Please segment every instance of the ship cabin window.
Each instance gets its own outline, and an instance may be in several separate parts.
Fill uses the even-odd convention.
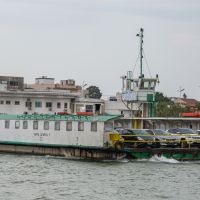
[[[91,122],[91,132],[97,132],[97,122]]]
[[[5,128],[8,129],[10,128],[10,120],[5,120]]]
[[[19,129],[20,127],[20,121],[15,121],[15,129]]]
[[[141,80],[140,90],[141,89],[149,89],[149,81],[147,81]]]
[[[33,121],[33,129],[36,130],[38,129],[38,121]]]
[[[78,122],[78,131],[84,131],[84,122]]]
[[[86,105],[86,110],[84,111],[89,112],[93,112],[93,105]]]
[[[61,103],[59,102],[57,102],[57,108],[61,108]]]
[[[12,104],[10,103],[12,102],[7,100],[6,103],[8,105]]]
[[[42,102],[40,101],[36,101],[35,104],[36,109],[37,108],[41,108],[42,106]]]
[[[70,121],[66,122],[66,131],[72,131],[72,123],[73,122]]]
[[[28,129],[28,121],[23,121],[23,129]]]
[[[60,121],[55,121],[55,130],[60,130]]]
[[[15,105],[20,105],[20,101],[15,101]]]
[[[155,86],[156,82],[154,81],[148,80],[144,81],[146,80],[142,80],[140,85],[140,89],[149,89],[154,90],[155,88]]]
[[[150,89],[154,90],[155,88],[156,82],[150,82]]]
[[[113,122],[105,122],[104,125],[104,130],[105,132],[109,132],[113,131],[114,126]]]
[[[4,101],[2,100],[1,99],[0,104],[4,104]]]
[[[133,89],[136,88],[138,88],[138,81],[134,81],[133,84]]]
[[[44,130],[49,130],[49,121],[44,121]]]

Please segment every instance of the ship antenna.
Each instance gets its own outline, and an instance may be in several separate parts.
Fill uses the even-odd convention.
[[[143,65],[142,61],[143,57],[143,34],[144,30],[142,27],[140,30],[140,34],[139,32],[136,36],[140,37],[140,78],[144,77],[143,76],[142,68],[143,66],[141,65]]]

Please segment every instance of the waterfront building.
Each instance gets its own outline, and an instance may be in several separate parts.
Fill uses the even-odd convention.
[[[0,76],[0,90],[23,90],[24,88],[24,77],[20,77],[8,76]]]
[[[100,114],[104,113],[104,100],[86,98],[82,96],[83,92],[81,86],[75,85],[75,81],[72,79],[65,80],[61,80],[60,84],[54,84],[54,78],[49,78],[45,76],[40,78],[36,78],[34,84],[24,84],[22,87],[21,84],[24,79],[23,77],[6,77],[1,76],[0,89],[0,113],[3,114],[53,114],[63,112],[70,114],[86,111],[87,112],[92,112],[95,114]],[[10,87],[10,83],[8,80],[18,80],[22,81],[22,82],[15,84],[21,87]]]
[[[181,106],[182,107],[189,107],[193,109],[194,109],[198,106],[199,102],[195,99],[187,98],[173,97],[171,97],[171,100],[176,104]]]

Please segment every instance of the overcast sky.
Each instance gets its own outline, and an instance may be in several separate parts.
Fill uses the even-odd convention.
[[[144,29],[144,49],[147,60],[152,76],[159,74],[160,79],[160,83],[156,90],[163,92],[166,96],[179,96],[178,88],[183,87],[188,97],[200,99],[200,0],[0,0],[0,75],[25,76],[25,82],[31,83],[34,82],[34,78],[44,75],[55,78],[56,82],[62,79],[75,79],[77,84],[88,83],[88,85],[94,85],[99,86],[104,95],[114,95],[117,91],[121,91],[121,83],[120,76],[133,69],[135,65],[139,50],[139,42],[136,36],[142,26]],[[147,68],[145,66],[145,76],[149,76]],[[138,76],[139,70],[135,70],[135,75]]]

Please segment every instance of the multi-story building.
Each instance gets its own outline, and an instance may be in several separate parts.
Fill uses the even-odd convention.
[[[75,81],[71,79],[67,80],[62,80],[60,84],[54,84],[54,78],[40,77],[42,78],[37,78],[35,84],[25,84],[25,87],[21,86],[17,88],[14,89],[10,87],[7,87],[7,82],[5,81],[0,82],[0,113],[11,114],[54,114],[60,112],[72,113],[76,113],[82,111],[92,112],[100,114],[104,112],[103,108],[104,103],[103,100],[93,99],[86,99],[82,97],[83,92],[81,87],[75,85]],[[18,80],[19,77],[7,77],[0,80]],[[23,81],[23,78],[19,79]]]
[[[0,76],[0,87],[1,85],[0,89],[3,90],[1,89],[10,90],[23,90],[24,88],[24,78],[22,77],[5,76]]]

